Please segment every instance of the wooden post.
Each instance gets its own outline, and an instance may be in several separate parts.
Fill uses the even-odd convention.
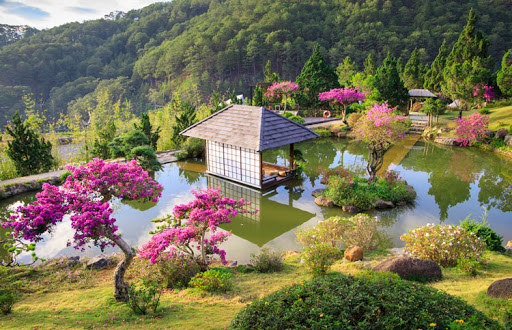
[[[294,168],[294,144],[292,144],[294,143],[290,144],[290,153],[289,157],[290,165],[290,170],[293,170]]]

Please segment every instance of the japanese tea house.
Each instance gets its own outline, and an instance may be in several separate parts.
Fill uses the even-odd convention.
[[[294,143],[300,142],[319,137],[317,133],[301,125],[266,108],[242,105],[230,105],[184,130],[179,134],[206,140],[206,169],[208,173],[261,189],[265,189],[282,183],[292,178],[294,174]],[[289,167],[263,162],[261,153],[265,150],[285,146],[290,145]]]

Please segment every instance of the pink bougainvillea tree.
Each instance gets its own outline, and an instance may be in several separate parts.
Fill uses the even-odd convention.
[[[481,115],[477,113],[473,114],[457,120],[456,141],[462,146],[470,146],[475,143],[480,141],[484,138],[489,126],[489,117],[485,115]]]
[[[213,254],[219,256],[222,262],[226,263],[224,250],[219,249],[218,245],[227,240],[231,233],[219,231],[219,226],[223,223],[231,223],[231,217],[235,217],[240,212],[246,213],[243,207],[247,202],[243,198],[238,201],[222,196],[220,191],[209,187],[205,190],[191,191],[195,199],[187,204],[178,205],[174,207],[172,215],[170,215],[156,221],[165,223],[157,229],[157,233],[139,251],[140,256],[149,259],[152,264],[157,263],[158,258],[165,255],[171,257],[177,254],[183,254],[187,255],[197,262],[203,270],[206,270]]]
[[[356,88],[347,88],[332,89],[328,91],[320,93],[318,99],[321,101],[325,101],[330,103],[333,107],[337,108],[339,107],[342,112],[342,119],[344,123],[348,126],[346,119],[346,110],[347,106],[353,103],[365,100],[366,96]]]
[[[155,203],[161,195],[162,187],[158,184],[134,161],[123,164],[113,164],[107,163],[100,159],[96,159],[85,165],[77,167],[70,166],[66,167],[70,174],[60,188],[49,184],[44,184],[41,192],[36,195],[36,201],[30,205],[17,207],[17,213],[11,216],[11,221],[3,223],[2,227],[13,230],[10,234],[14,241],[24,241],[37,242],[43,239],[43,234],[52,232],[57,224],[62,222],[64,216],[69,214],[74,234],[73,239],[67,244],[82,250],[91,244],[97,246],[102,250],[108,246],[118,246],[124,254],[124,258],[118,265],[114,273],[115,287],[115,298],[119,301],[126,301],[128,297],[128,287],[124,280],[124,275],[132,260],[135,255],[131,248],[121,237],[115,224],[116,219],[111,217],[113,212],[109,202],[112,197],[128,200],[151,200]]]
[[[267,90],[264,96],[270,99],[284,99],[284,109],[286,112],[288,98],[297,93],[299,88],[299,84],[289,81],[283,82],[274,82]]]
[[[396,108],[390,108],[386,102],[380,105],[376,104],[363,115],[355,125],[355,131],[359,140],[367,143],[369,152],[368,157],[367,171],[370,177],[368,181],[373,182],[379,169],[382,167],[384,154],[394,143],[404,137],[409,125],[407,118],[396,113]]]
[[[473,87],[473,96],[477,98],[482,99],[488,102],[495,98],[495,94],[493,91],[494,87],[482,84],[478,84]]]

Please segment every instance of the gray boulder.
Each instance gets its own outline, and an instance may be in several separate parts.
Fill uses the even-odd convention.
[[[393,208],[396,206],[390,201],[385,201],[380,199],[376,199],[375,206],[375,208],[380,209],[386,209]]]
[[[358,207],[349,205],[346,205],[342,207],[342,209],[344,212],[355,213],[359,213],[360,211],[360,209]]]
[[[507,146],[512,147],[512,135],[507,135],[504,137],[504,141]]]
[[[511,299],[512,299],[512,278],[507,278],[505,279],[499,280],[492,283],[489,287],[487,291],[487,295],[494,298]]]
[[[334,204],[332,200],[324,196],[318,196],[317,198],[316,196],[314,203],[320,206],[329,207],[334,207]]]
[[[392,272],[398,275],[402,278],[419,277],[430,279],[439,279],[442,277],[442,273],[441,269],[434,261],[400,256],[401,257],[396,257],[383,262],[375,267],[374,271]]]
[[[501,128],[497,130],[495,137],[500,139],[504,139],[508,133],[508,129],[505,128]]]
[[[108,267],[113,263],[111,259],[105,256],[101,255],[93,258],[87,262],[86,267],[88,269],[102,269]]]
[[[317,197],[325,191],[325,189],[316,189],[312,191],[312,196]]]
[[[458,146],[461,144],[454,139],[456,138],[440,137],[436,137],[434,141],[436,143],[452,146]]]

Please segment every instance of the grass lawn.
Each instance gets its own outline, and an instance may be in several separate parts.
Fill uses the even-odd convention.
[[[102,328],[133,329],[137,328],[154,329],[162,328],[181,329],[220,329],[228,327],[235,314],[254,298],[260,298],[287,285],[300,282],[311,278],[303,264],[295,261],[296,257],[286,259],[284,271],[269,274],[233,272],[234,289],[226,294],[206,294],[195,289],[169,290],[162,294],[159,313],[144,316],[134,314],[125,304],[116,302],[113,298],[113,287],[111,279],[113,270],[92,271],[89,281],[85,284],[67,283],[45,284],[48,279],[41,278],[36,274],[32,274],[29,279],[38,283],[32,283],[32,287],[39,289],[26,293],[15,306],[12,314],[6,316],[0,315],[0,328],[5,329]],[[427,285],[460,297],[484,312],[488,312],[479,298],[489,285],[496,280],[508,277],[512,274],[512,256],[495,253],[488,253],[488,263],[478,276],[472,277],[461,273],[455,269],[443,269],[444,280]],[[340,261],[334,265],[331,271],[346,274],[354,274],[368,268],[364,266],[374,266],[391,256],[384,251],[378,251],[369,254],[362,263],[352,263]],[[136,275],[132,274],[130,281],[135,280]]]
[[[512,123],[512,106],[503,106],[505,107],[487,108],[490,112],[489,117],[490,122],[489,127],[490,130],[497,130],[500,128],[509,128]],[[452,112],[447,112],[439,117],[439,124],[435,126],[447,126],[452,128],[456,128],[456,121],[458,118],[458,111],[450,111]],[[463,117],[471,115],[477,111],[476,109],[464,112],[463,113]]]

